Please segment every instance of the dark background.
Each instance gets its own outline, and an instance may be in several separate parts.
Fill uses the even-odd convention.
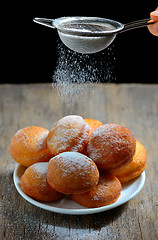
[[[56,30],[51,29],[32,22],[34,17],[56,18],[64,16],[97,16],[112,19],[124,23],[149,17],[150,12],[154,10],[157,6],[157,1],[121,1],[98,1],[57,1],[38,1],[13,3],[6,6],[8,17],[4,19],[4,24],[6,21],[7,31],[3,37],[4,41],[4,45],[2,47],[7,43],[5,50],[5,57],[4,57],[7,68],[5,72],[5,77],[1,79],[1,83],[22,83],[45,82],[52,82],[52,76],[56,67],[58,59],[57,49],[60,43]],[[97,54],[92,54],[87,60],[95,60],[96,67],[101,68],[100,82],[106,82],[106,76],[104,76],[104,67],[109,60],[113,68],[112,78],[107,80],[109,81],[117,83],[158,83],[158,65],[156,61],[156,56],[158,53],[158,38],[150,34],[146,27],[117,35],[111,50],[107,58],[106,58],[108,50],[107,49]],[[61,45],[64,50],[68,52],[67,48]],[[6,14],[5,8],[1,10]],[[78,53],[74,57],[78,58]]]

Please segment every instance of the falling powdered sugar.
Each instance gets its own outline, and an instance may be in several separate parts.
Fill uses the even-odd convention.
[[[113,76],[113,70],[114,66],[111,60],[115,60],[112,49],[113,47],[108,48],[104,51],[94,54],[80,54],[73,51],[65,47],[62,43],[58,43],[57,49],[58,59],[56,68],[52,77],[53,81],[52,88],[57,90],[57,97],[65,102],[73,108],[77,102],[82,102],[83,96],[88,95],[89,99],[93,94],[94,87],[93,87],[92,83],[109,82],[116,79]]]

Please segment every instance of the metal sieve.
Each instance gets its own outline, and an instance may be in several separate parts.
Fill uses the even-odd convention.
[[[154,23],[150,18],[136,21],[129,23],[125,24],[112,20],[103,18],[93,17],[63,17],[53,20],[54,19],[38,18],[34,18],[33,21],[39,24],[49,27],[58,29],[57,30],[60,38],[65,45],[69,48],[77,52],[85,54],[94,53],[98,52],[104,49],[110,45],[113,41],[118,33],[121,33],[129,30],[146,26]]]

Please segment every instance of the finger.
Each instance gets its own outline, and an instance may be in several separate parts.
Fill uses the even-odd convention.
[[[150,13],[150,16],[152,20],[157,22],[158,20],[158,7],[156,10]]]

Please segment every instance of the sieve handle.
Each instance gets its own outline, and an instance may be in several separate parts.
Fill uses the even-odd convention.
[[[39,18],[37,17],[33,19],[34,22],[40,24],[51,28],[55,28],[53,24],[54,19],[53,19]]]
[[[130,30],[138,28],[144,27],[148,25],[154,24],[155,22],[150,18],[146,18],[148,19],[144,19],[131,22],[130,23],[124,24],[124,28],[118,32],[120,33]]]

